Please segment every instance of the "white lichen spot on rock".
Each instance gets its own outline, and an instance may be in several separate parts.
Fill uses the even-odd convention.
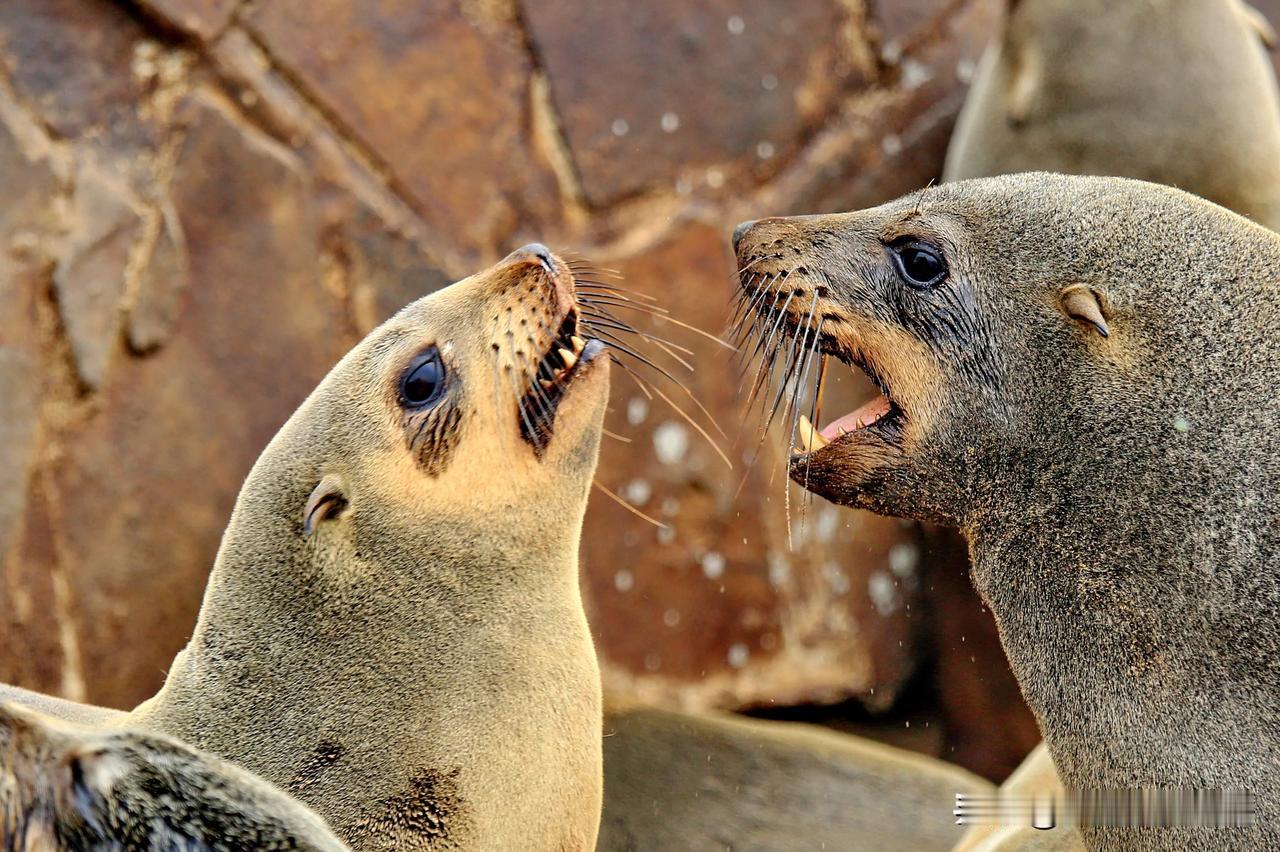
[[[919,561],[919,548],[914,542],[902,542],[892,546],[888,554],[889,566],[894,575],[901,579],[914,577]]]
[[[629,124],[625,119],[619,118],[613,121],[611,125],[611,130],[614,135],[620,137],[625,136],[629,131]]]
[[[757,144],[756,151],[758,157],[763,160],[771,159],[776,153],[774,145],[768,141],[762,141]]]
[[[616,572],[614,576],[614,584],[617,591],[621,593],[627,592],[633,588],[634,584],[634,576],[629,570],[623,569]]]
[[[728,650],[727,658],[729,665],[735,668],[743,668],[747,663],[749,659],[749,649],[744,643],[734,643]]]
[[[899,601],[894,581],[887,572],[877,571],[868,578],[868,590],[869,596],[878,613],[882,616],[887,616],[891,614],[897,609]]]
[[[632,425],[638,425],[644,422],[647,417],[649,409],[647,400],[641,397],[634,397],[629,400],[627,406],[627,415],[628,423]]]
[[[908,91],[917,89],[932,78],[932,72],[927,66],[915,60],[909,59],[902,64],[902,75],[901,79],[904,86]]]
[[[679,511],[680,505],[679,501],[671,497],[663,499],[661,506],[661,510],[664,515],[668,517],[674,517]]]
[[[701,560],[701,564],[704,575],[709,579],[717,579],[723,575],[725,567],[725,558],[719,553],[715,551],[710,551],[703,556]]]
[[[688,432],[684,426],[673,421],[666,421],[656,428],[653,435],[653,442],[657,458],[661,463],[669,465],[679,464],[684,460],[689,444]]]
[[[770,74],[766,74],[762,76],[761,81],[762,88],[767,91],[773,91],[777,89],[779,81],[776,75]]]
[[[823,506],[819,512],[815,526],[815,531],[819,541],[826,542],[833,540],[839,527],[840,515],[839,511],[831,506]]]
[[[1181,433],[1186,433],[1190,431],[1191,425],[1189,421],[1185,416],[1179,415],[1173,420],[1173,426],[1175,430]]]
[[[895,156],[901,152],[903,147],[900,137],[895,134],[887,134],[882,141],[881,146],[885,154],[889,156]]]
[[[745,21],[741,16],[733,15],[727,21],[727,28],[730,33],[734,35],[741,35],[745,30]]]
[[[660,119],[660,125],[663,131],[667,133],[674,133],[680,127],[680,120],[678,115],[674,112],[665,112]]]
[[[956,70],[957,79],[962,83],[970,84],[976,71],[976,65],[972,59],[964,58],[957,63]]]
[[[671,544],[675,539],[675,528],[669,525],[657,528],[657,538],[660,544]]]
[[[666,626],[672,628],[676,627],[680,622],[681,618],[680,613],[674,609],[667,609],[663,615],[663,621]]]
[[[790,568],[788,560],[781,553],[771,552],[768,556],[768,577],[771,585],[777,588],[786,585],[790,578]]]
[[[622,494],[623,497],[634,506],[641,506],[648,502],[652,494],[652,489],[649,483],[645,479],[638,478],[630,481],[625,485]]]
[[[707,185],[713,188],[719,188],[723,186],[725,181],[724,173],[720,169],[712,167],[706,170],[705,177]]]
[[[834,594],[839,595],[847,594],[851,587],[851,583],[847,575],[840,564],[834,561],[824,563],[823,572]]]

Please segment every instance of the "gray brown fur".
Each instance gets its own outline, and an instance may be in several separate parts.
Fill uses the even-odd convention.
[[[1067,173],[1124,176],[1173,185],[1210,199],[1270,227],[1280,228],[1280,97],[1258,24],[1266,21],[1239,0],[1018,0],[1010,3],[1002,30],[982,61],[951,142],[945,177],[953,180],[1039,170]]]
[[[162,735],[119,729],[98,729],[57,721],[25,708],[0,706],[0,848],[3,852],[149,850],[180,850],[218,852],[340,852],[349,848],[335,837],[318,815],[279,789],[245,771]]]
[[[1280,486],[1280,236],[1224,209],[1174,189],[1131,180],[1034,174],[948,184],[874,209],[842,215],[761,220],[739,245],[739,261],[774,253],[759,272],[793,271],[782,286],[807,291],[794,313],[823,286],[819,312],[834,316],[825,333],[830,352],[860,351],[906,412],[898,437],[856,432],[793,464],[793,477],[836,502],[960,527],[970,543],[975,584],[995,616],[1011,662],[1067,788],[1241,787],[1259,796],[1255,829],[1087,832],[1091,846],[1109,849],[1280,849],[1280,532],[1275,505]],[[952,274],[944,284],[927,292],[910,289],[892,271],[885,243],[907,233],[929,239],[945,248]],[[1083,283],[1100,295],[1111,337],[1067,316],[1058,300],[1063,289]]]
[[[723,714],[691,714],[640,708],[606,716],[605,763],[605,805],[599,852],[640,852],[644,850],[770,850],[774,852],[851,849],[869,852],[948,850],[962,836],[951,815],[956,793],[991,792],[993,785],[953,765],[826,729],[803,724],[754,720]]]
[[[597,834],[602,783],[600,677],[578,587],[578,544],[587,495],[594,472],[608,387],[605,359],[581,366],[556,415],[554,434],[538,454],[520,437],[512,389],[549,341],[537,318],[572,299],[571,277],[558,261],[554,277],[543,272],[546,261],[519,252],[497,266],[411,304],[344,356],[265,449],[242,488],[213,569],[194,635],[175,660],[161,691],[127,716],[127,724],[163,732],[252,770],[313,806],[354,849],[592,849]],[[429,423],[397,405],[398,382],[408,362],[431,343],[441,347],[449,372],[448,396]],[[342,494],[312,533],[305,534],[303,511],[318,484]],[[421,458],[425,442],[438,454],[429,464]]]

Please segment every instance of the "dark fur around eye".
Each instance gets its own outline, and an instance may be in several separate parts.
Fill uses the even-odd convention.
[[[948,274],[948,267],[942,250],[929,242],[912,237],[903,237],[888,245],[887,249],[897,274],[904,283],[916,289],[929,289],[937,286],[945,280]]]

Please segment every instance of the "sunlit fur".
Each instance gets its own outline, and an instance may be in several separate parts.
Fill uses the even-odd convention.
[[[786,262],[804,268],[848,327],[844,345],[864,347],[906,413],[900,437],[853,433],[792,464],[792,477],[835,501],[958,526],[970,542],[975,584],[995,616],[1011,663],[1068,788],[1160,787],[1249,788],[1259,797],[1256,829],[1088,833],[1094,847],[1121,849],[1280,849],[1280,533],[1275,506],[1280,488],[1280,236],[1226,210],[1175,189],[1123,179],[1030,174],[948,184],[864,212],[759,222],[742,240],[740,259],[764,241],[782,240]],[[882,244],[908,231],[943,245],[952,273],[934,292],[910,291],[895,281]],[[1083,283],[1099,295],[1110,337],[1068,315],[1060,301],[1062,290]]]
[[[135,711],[132,718],[242,764],[297,794],[358,849],[472,848],[591,849],[601,800],[599,674],[578,590],[577,555],[582,518],[596,461],[608,384],[605,359],[582,365],[557,413],[553,438],[539,458],[519,434],[514,394],[528,381],[518,364],[542,353],[521,336],[494,338],[493,317],[516,324],[564,295],[568,271],[559,266],[555,284],[532,257],[518,256],[408,306],[345,356],[266,448],[244,485],[215,563],[194,637],[176,660],[160,693]],[[428,344],[440,348],[451,384],[442,405],[461,406],[456,443],[439,471],[425,470],[411,445],[397,394],[404,366]],[[304,537],[301,510],[313,486],[332,473],[341,481],[348,507]]]

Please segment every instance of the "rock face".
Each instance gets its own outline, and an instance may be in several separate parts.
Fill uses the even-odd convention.
[[[0,680],[121,708],[150,695],[190,631],[208,569],[239,483],[266,440],[331,364],[364,332],[402,305],[535,238],[623,272],[626,287],[649,295],[684,321],[718,333],[734,283],[726,235],[746,216],[866,207],[935,178],[966,81],[998,15],[998,0],[750,0],[698,3],[537,0],[380,0],[244,3],[233,0],[7,0],[0,11],[0,471]],[[724,348],[677,325],[633,312],[636,323],[689,349],[697,371],[681,374],[707,415],[671,383],[641,387],[618,369],[609,429],[631,443],[607,442],[598,481],[666,528],[660,529],[600,494],[588,513],[583,579],[610,692],[693,709],[862,698],[872,708],[890,704],[934,638],[931,563],[918,528],[786,495],[777,434],[760,445],[756,420],[742,417],[739,371]],[[866,388],[847,375],[831,391],[852,401]]]

